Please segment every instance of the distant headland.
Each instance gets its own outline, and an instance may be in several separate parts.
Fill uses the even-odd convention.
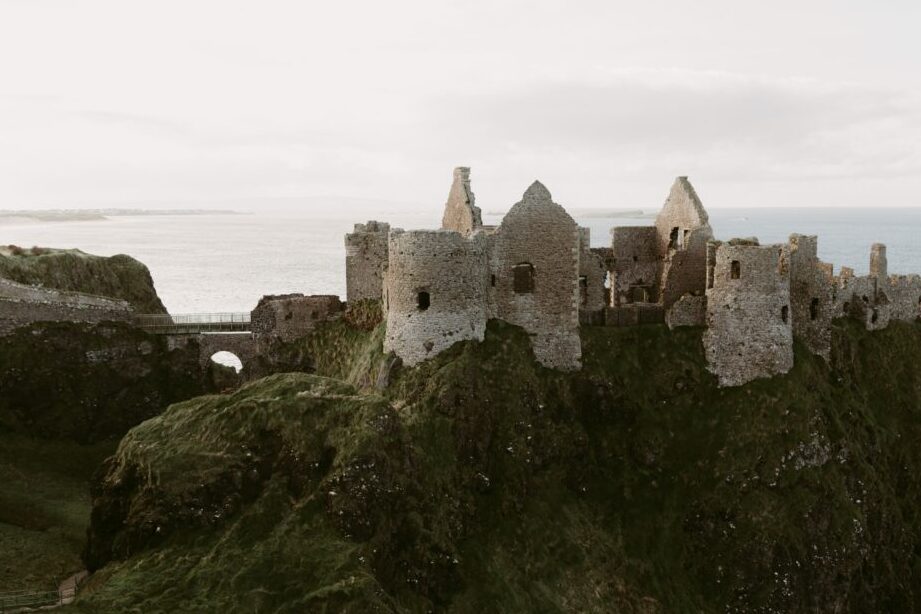
[[[143,216],[209,215],[238,215],[244,212],[225,209],[141,209],[115,208],[80,208],[76,209],[11,210],[0,210],[0,225],[58,222],[93,221],[104,221],[112,217]]]

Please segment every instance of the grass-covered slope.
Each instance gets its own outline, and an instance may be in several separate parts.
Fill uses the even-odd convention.
[[[79,606],[92,612],[202,610],[252,612],[348,611],[669,612],[921,611],[921,376],[921,326],[896,323],[875,334],[845,324],[836,328],[831,366],[798,347],[794,371],[785,376],[722,391],[705,368],[698,330],[583,328],[584,370],[570,375],[549,371],[535,364],[522,330],[491,322],[485,343],[462,343],[427,363],[391,374],[390,388],[379,394],[316,375],[279,375],[253,383],[232,395],[205,397],[182,403],[129,432],[97,487],[87,560],[98,571]],[[383,364],[379,331],[360,333],[339,321],[325,327],[308,342],[318,373],[368,384]]]
[[[11,246],[0,248],[0,277],[20,283],[122,299],[128,302],[140,313],[166,313],[166,309],[158,297],[149,271],[145,265],[127,255],[104,257],[87,254],[79,250],[63,250],[44,248],[23,249]]]
[[[50,442],[7,433],[0,433],[0,593],[25,590],[35,591],[54,590],[62,580],[83,568],[80,556],[84,544],[91,503],[89,489],[91,477],[104,458],[113,452],[115,445],[111,443],[83,446],[70,442]]]

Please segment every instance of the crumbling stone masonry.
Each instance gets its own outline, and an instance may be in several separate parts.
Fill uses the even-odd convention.
[[[667,310],[685,294],[703,295],[705,286],[707,257],[707,244],[713,237],[707,214],[693,187],[686,177],[678,177],[674,183],[665,204],[656,219],[655,223],[658,240],[658,251],[663,257],[663,265],[659,280],[661,302]]]
[[[409,231],[395,230],[390,235],[389,264],[386,276],[385,302],[387,329],[383,348],[398,355],[406,365],[413,365],[439,353],[459,341],[470,339],[480,340],[484,338],[487,319],[487,301],[486,290],[488,273],[485,236],[478,235],[469,240],[458,232],[447,230],[425,230]]]
[[[603,324],[603,313],[607,303],[606,297],[609,291],[605,286],[608,274],[605,255],[591,248],[590,233],[590,228],[580,228],[579,279],[579,316],[581,324]]]
[[[791,273],[790,288],[791,312],[794,336],[802,340],[812,353],[829,359],[831,348],[831,321],[836,316],[834,282],[832,275],[831,265],[819,261],[817,254],[817,236],[790,235],[789,244]]]
[[[383,285],[383,274],[388,262],[388,238],[390,230],[389,224],[375,221],[370,221],[365,224],[355,224],[354,231],[345,236],[346,258],[346,284],[347,301],[351,302],[366,299],[381,300]]]
[[[581,344],[579,334],[579,312],[580,300],[579,281],[580,232],[577,224],[561,206],[553,202],[549,190],[536,180],[524,194],[522,200],[513,206],[503,220],[494,236],[494,246],[490,262],[492,289],[495,297],[496,317],[524,328],[532,337],[532,345],[536,358],[546,366],[562,370],[578,369],[581,365]]]
[[[483,226],[480,209],[475,206],[475,198],[470,186],[470,167],[456,167],[454,171],[454,176],[443,216],[442,229],[455,231],[465,236],[469,236],[475,230]]]
[[[703,339],[709,370],[718,376],[720,386],[737,386],[755,379],[788,372],[793,367],[793,327],[790,306],[790,255],[787,245],[759,246],[755,239],[717,244],[712,251],[712,287],[707,289],[707,327]]]
[[[305,296],[301,294],[289,294],[285,295],[268,295],[261,298],[256,307],[251,313],[252,332],[258,336],[271,337],[284,342],[289,342],[307,335],[320,323],[343,311],[345,306],[336,295],[323,295]]]
[[[835,277],[832,266],[817,259],[817,237],[793,234],[788,244],[761,246],[756,239],[715,242],[706,211],[687,177],[677,177],[654,225],[612,228],[610,248],[591,248],[588,229],[581,229],[540,183],[536,181],[496,228],[484,226],[471,189],[469,168],[456,168],[440,231],[399,231],[377,222],[360,225],[346,239],[349,301],[383,296],[387,325],[385,347],[411,365],[435,355],[461,339],[482,339],[487,319],[498,318],[520,326],[530,334],[535,357],[547,367],[578,370],[581,360],[579,325],[631,326],[666,322],[670,326],[707,326],[703,339],[709,367],[723,386],[734,386],[789,371],[793,361],[792,342],[795,335],[815,354],[829,358],[832,319],[852,316],[871,330],[884,328],[891,319],[914,320],[921,316],[921,277],[888,275],[885,245],[872,246],[870,275],[857,277],[846,267]]]

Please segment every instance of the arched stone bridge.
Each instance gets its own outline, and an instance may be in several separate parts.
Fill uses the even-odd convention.
[[[169,349],[184,347],[193,341],[198,344],[200,364],[204,370],[208,367],[212,356],[217,352],[226,351],[236,355],[243,364],[244,368],[254,360],[257,354],[256,337],[252,330],[251,316],[249,312],[235,313],[169,314],[145,314],[135,315],[134,324],[148,333],[167,336]]]

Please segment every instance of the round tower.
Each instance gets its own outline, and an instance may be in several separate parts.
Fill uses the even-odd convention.
[[[441,230],[394,231],[390,233],[388,269],[385,278],[384,298],[387,316],[387,329],[384,345],[385,351],[393,351],[409,366],[434,356],[459,341],[468,339],[483,340],[487,318],[486,295],[488,271],[485,241],[480,235],[467,239],[457,232]]]

